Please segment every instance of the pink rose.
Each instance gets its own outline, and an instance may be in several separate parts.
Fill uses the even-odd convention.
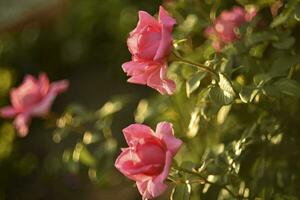
[[[205,30],[205,35],[210,38],[211,38],[213,42],[212,44],[216,51],[221,51],[224,45],[239,39],[238,28],[243,24],[252,20],[256,15],[256,9],[253,9],[248,12],[242,8],[240,7],[235,7],[229,11],[223,11],[220,15],[215,21],[213,26],[209,27]]]
[[[58,94],[63,92],[67,89],[69,84],[66,80],[50,83],[48,78],[45,73],[40,74],[38,79],[30,75],[25,76],[23,83],[17,88],[12,89],[10,94],[12,106],[5,107],[0,109],[0,115],[4,118],[15,118],[14,123],[15,126],[18,131],[19,136],[23,137],[27,135],[28,131],[28,127],[31,121],[31,118],[36,116],[40,117],[46,115],[49,111],[53,101]]]
[[[167,122],[162,122],[158,124],[155,133],[150,127],[139,124],[134,124],[129,126],[122,131],[129,147],[122,149],[122,152],[117,159],[114,166],[122,173],[129,178],[135,181],[139,191],[143,197],[143,199],[150,199],[159,196],[166,190],[167,186],[164,181],[168,176],[172,161],[172,159],[180,148],[182,141],[174,137],[173,132],[172,124]]]
[[[157,90],[162,94],[172,94],[175,89],[175,83],[166,77],[167,63],[167,57],[170,53],[172,48],[172,33],[173,27],[177,22],[167,13],[163,7],[160,7],[159,14],[159,19],[157,20],[146,12],[142,11],[139,12],[139,21],[136,28],[131,32],[127,41],[128,48],[132,56],[132,61],[124,63],[122,67],[128,76],[133,76],[128,81],[132,83],[147,85]]]

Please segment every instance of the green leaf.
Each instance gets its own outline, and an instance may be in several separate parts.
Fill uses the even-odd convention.
[[[196,167],[196,163],[194,163],[190,161],[183,161],[180,165],[181,167],[187,169],[191,170],[195,168]]]
[[[282,96],[281,91],[277,90],[279,89],[273,86],[275,85],[267,85],[263,87],[262,91],[264,95],[272,97],[278,98]]]
[[[223,105],[227,105],[233,102],[234,99],[236,95],[230,81],[224,74],[220,73],[219,74],[219,79],[218,86],[220,87],[214,86],[216,87],[211,88],[210,93],[210,97],[217,103]]]
[[[216,103],[222,105],[228,105],[232,103],[234,99],[234,96],[230,95],[230,94],[225,92],[224,94],[224,92],[220,87],[216,86],[212,88],[211,87],[210,94],[210,98]]]
[[[274,87],[278,88],[281,92],[282,93],[287,95],[294,96],[300,98],[300,85],[297,81],[288,79],[284,78],[286,79],[281,79],[273,84]]]
[[[191,186],[188,182],[187,180],[186,183],[177,185],[172,191],[171,195],[170,200],[188,200],[190,199],[191,191]]]
[[[252,46],[259,43],[264,42],[264,43],[268,41],[277,41],[278,39],[278,37],[276,33],[269,31],[266,31],[262,32],[254,33],[250,35],[247,37],[246,37],[245,41],[245,45],[249,47],[250,46]]]
[[[200,72],[196,74],[189,79],[186,83],[186,89],[187,97],[190,97],[190,94],[196,90],[200,85],[201,80],[206,76],[206,73]]]
[[[291,48],[294,44],[295,42],[295,38],[293,37],[286,37],[288,38],[284,38],[284,39],[277,42],[273,42],[273,46],[278,49],[287,49]]]
[[[94,167],[95,166],[97,162],[95,158],[94,157],[85,146],[85,145],[81,143],[77,143],[75,149],[74,149],[72,157],[73,157],[73,161],[77,162],[79,161],[83,164],[90,167]]]
[[[293,0],[289,1],[286,5],[286,7],[281,13],[281,14],[276,17],[272,22],[270,26],[272,27],[270,28],[273,28],[277,26],[281,25],[286,22],[293,13],[297,5],[300,1],[300,0]]]
[[[253,86],[247,86],[243,87],[240,93],[239,94],[239,95],[241,99],[244,103],[248,103],[252,102],[255,97],[258,93],[259,91],[260,90]]]
[[[254,82],[256,86],[259,86],[272,79],[273,77],[272,78],[271,74],[264,73],[260,73],[260,74],[255,75],[253,79]]]
[[[279,51],[281,52],[275,52],[272,56],[272,65],[270,71],[267,73],[273,77],[280,76],[286,76],[291,67],[292,67],[295,65],[300,63],[300,54],[292,54],[283,52]]]
[[[268,46],[268,43],[261,43],[263,44],[259,44],[255,46],[250,49],[249,54],[250,55],[253,57],[260,58],[262,58],[263,55],[267,46]]]

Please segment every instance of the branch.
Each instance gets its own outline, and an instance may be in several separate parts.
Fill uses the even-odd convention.
[[[197,63],[187,60],[183,58],[179,55],[173,51],[172,52],[172,53],[178,60],[180,62],[194,66],[198,68],[203,71],[211,73],[211,74],[217,78],[218,78],[218,73],[214,70],[213,69],[206,66],[202,64]]]

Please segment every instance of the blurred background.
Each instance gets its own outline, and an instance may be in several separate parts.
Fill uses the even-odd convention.
[[[0,0],[0,107],[10,104],[8,90],[19,85],[25,74],[37,75],[41,72],[46,72],[52,81],[63,79],[69,79],[71,84],[69,91],[58,97],[53,106],[53,113],[48,120],[34,119],[31,126],[29,135],[25,138],[17,137],[10,120],[0,120],[0,200],[75,199],[141,199],[132,182],[125,179],[114,169],[113,164],[118,149],[117,144],[125,144],[120,130],[134,121],[133,114],[139,99],[150,95],[154,92],[150,88],[126,83],[127,78],[121,68],[121,64],[130,59],[126,44],[127,35],[135,27],[137,20],[137,10],[145,10],[152,14],[156,12],[162,2],[157,0],[148,1],[132,0],[4,0]],[[128,187],[124,186],[124,181]]]

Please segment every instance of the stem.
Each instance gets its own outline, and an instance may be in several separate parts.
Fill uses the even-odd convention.
[[[216,14],[217,10],[220,5],[221,1],[220,0],[216,0],[214,4],[211,9],[210,16],[211,21],[214,21],[216,18]]]
[[[197,176],[201,178],[203,182],[211,185],[216,185],[222,188],[227,191],[230,195],[236,198],[239,198],[239,196],[237,195],[226,186],[224,185],[220,185],[215,183],[208,180],[203,176],[199,173],[195,171],[183,168],[178,166],[179,167],[176,167],[177,170],[182,171],[186,173],[191,174]]]
[[[218,77],[218,73],[212,69],[202,64],[197,63],[187,60],[183,58],[173,51],[172,53],[180,62],[188,64],[196,67],[203,71],[211,73],[213,76]]]

